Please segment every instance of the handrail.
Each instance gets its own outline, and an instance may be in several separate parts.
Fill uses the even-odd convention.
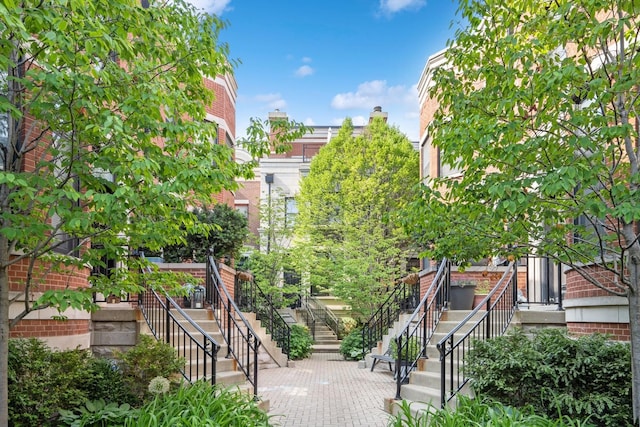
[[[408,284],[399,280],[380,306],[369,318],[362,328],[363,355],[368,354],[378,341],[382,340],[399,316],[401,312],[415,309],[419,298],[420,287],[419,284]]]
[[[254,396],[257,396],[258,384],[258,352],[261,342],[259,338],[230,295],[221,278],[213,257],[209,256],[207,260],[206,289],[206,300],[212,307],[214,317],[228,346],[227,358],[233,357],[236,361],[239,368],[244,374],[247,380],[252,384]]]
[[[235,282],[235,297],[238,307],[243,311],[255,312],[257,320],[260,320],[263,327],[281,349],[289,358],[290,346],[291,328],[274,306],[272,302],[271,296],[267,296],[253,280],[244,280],[238,275],[236,275]]]
[[[304,304],[303,309],[301,312],[301,314],[305,323],[310,329],[311,335],[313,339],[314,341],[315,339],[315,330],[316,320],[315,316],[313,312],[310,308],[308,304]]]
[[[338,339],[340,339],[343,332],[342,324],[342,320],[337,317],[328,307],[316,298],[310,295],[307,300],[307,305],[313,313],[315,318],[318,319],[328,326],[335,334]]]
[[[504,334],[517,308],[517,265],[512,261],[500,280],[491,292],[484,298],[480,304],[467,315],[463,321],[438,342],[437,347],[440,353],[441,373],[441,404],[443,409],[451,399],[468,383],[469,379],[460,368],[465,356],[472,348],[474,341],[483,340]],[[468,332],[463,333],[458,339],[456,335],[466,324],[471,323],[480,310],[487,310]]]
[[[409,375],[417,366],[419,358],[427,358],[427,347],[448,304],[450,284],[450,262],[445,258],[440,264],[430,286],[415,310],[394,339],[396,343],[396,352],[395,356],[396,364],[396,399],[401,399],[400,393],[402,384],[408,382]]]
[[[189,316],[172,298],[165,294],[163,299],[153,288],[149,288],[139,296],[138,303],[144,318],[152,333],[157,340],[162,340],[176,349],[179,357],[184,357],[186,364],[180,371],[186,380],[192,382],[202,379],[208,381],[212,384],[216,384],[216,376],[217,354],[221,346]],[[176,316],[175,312],[182,316],[196,332],[189,332]]]

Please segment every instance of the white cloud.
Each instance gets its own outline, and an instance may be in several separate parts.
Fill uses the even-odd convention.
[[[308,63],[312,62],[312,59],[309,57],[303,57],[302,60],[303,63]]]
[[[371,109],[375,106],[382,106],[394,104],[405,104],[409,105],[414,104],[417,108],[417,90],[415,85],[408,88],[404,85],[388,86],[386,80],[375,80],[366,82],[360,84],[356,91],[336,94],[330,103],[332,107],[339,110],[348,109]]]
[[[417,10],[421,8],[426,4],[426,0],[380,0],[380,9],[383,13],[387,14],[391,14],[405,10]]]
[[[315,126],[316,124],[312,118],[310,117],[308,117],[303,121],[304,125],[309,126]]]
[[[331,105],[335,110],[351,110],[353,125],[364,125],[368,123],[370,113],[375,106],[381,106],[383,111],[388,113],[388,122],[402,130],[412,140],[418,140],[419,116],[419,105],[417,89],[417,84],[389,86],[385,80],[374,80],[359,84],[355,91],[345,92],[336,94],[332,100]],[[332,124],[341,125],[343,118],[333,120]],[[366,115],[362,115],[366,111]]]
[[[197,9],[206,11],[206,12],[220,16],[223,12],[231,10],[229,6],[230,0],[189,0],[191,4],[195,6]]]
[[[298,77],[305,77],[310,75],[314,73],[314,69],[311,67],[307,65],[302,65],[304,66],[301,66],[296,70],[295,75]]]
[[[254,99],[258,102],[263,104],[273,110],[276,109],[284,109],[287,105],[286,101],[282,98],[281,94],[277,93],[273,93],[271,94],[263,94],[257,95]]]

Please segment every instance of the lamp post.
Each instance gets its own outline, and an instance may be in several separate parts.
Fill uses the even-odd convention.
[[[271,186],[274,181],[274,173],[267,173],[265,176],[265,182],[268,186],[268,214],[267,249],[267,253],[270,253],[271,240],[272,226],[272,222],[271,199]]]

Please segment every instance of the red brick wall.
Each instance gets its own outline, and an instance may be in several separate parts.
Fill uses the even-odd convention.
[[[602,289],[598,288],[588,281],[575,270],[570,270],[566,272],[566,290],[565,299],[570,299],[585,298],[603,296],[610,296],[610,293]],[[592,275],[597,278],[600,282],[606,286],[608,284],[613,290],[614,284],[614,277],[613,273],[606,271],[600,267],[596,266],[588,266],[584,268]]]
[[[503,271],[497,271],[493,272],[485,271],[467,271],[463,272],[451,271],[451,280],[469,280],[475,282],[482,282],[488,279],[490,286],[494,286],[498,282],[504,273]],[[420,277],[420,294],[422,298],[431,284],[436,273],[436,271],[432,271]],[[517,286],[526,296],[526,270],[522,269],[518,269],[517,276]]]
[[[630,340],[630,328],[628,323],[600,322],[567,322],[567,329],[573,335],[584,335],[596,333],[603,333],[611,335],[614,339],[628,341]],[[598,288],[582,276],[575,270],[570,270],[566,272],[566,286],[565,301],[576,299],[604,297],[612,296],[612,294],[603,289]],[[584,267],[590,274],[598,279],[598,281],[606,287],[614,288],[614,274],[596,265]]]
[[[57,272],[49,271],[50,263],[38,262],[34,268],[33,273],[33,283],[37,285],[32,287],[32,292],[42,292],[48,290],[60,290],[69,287],[74,289],[87,287],[89,286],[88,279],[90,271],[88,268],[78,270],[72,267],[67,267],[66,271]],[[9,268],[9,291],[23,291],[28,272],[28,264],[29,260],[23,259]]]
[[[206,108],[207,113],[224,120],[228,127],[228,131],[232,138],[235,139],[236,131],[236,111],[235,100],[231,98],[223,85],[219,84],[212,79],[208,78],[204,78],[205,87],[214,92],[215,96],[214,102]],[[223,141],[224,135],[222,131],[219,136],[221,142]],[[232,93],[234,88],[229,88]]]
[[[572,335],[577,336],[590,335],[596,333],[602,333],[610,335],[614,340],[625,341],[630,341],[630,328],[628,323],[600,323],[596,322],[590,323],[585,323],[567,322],[567,329]]]
[[[235,297],[235,269],[222,264],[220,264],[220,274],[223,282],[230,296],[234,301]]]
[[[15,327],[10,330],[10,338],[49,337],[58,336],[81,335],[89,333],[90,329],[90,319],[84,320],[21,320]]]
[[[249,200],[248,211],[248,225],[249,231],[254,241],[247,242],[258,247],[259,243],[260,214],[259,210],[260,196],[260,181],[246,181],[241,184],[243,188],[239,188],[236,192],[236,200]]]

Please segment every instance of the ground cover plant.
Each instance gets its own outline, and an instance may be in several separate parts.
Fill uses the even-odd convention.
[[[535,414],[530,408],[517,409],[494,402],[486,402],[479,398],[473,399],[461,395],[458,400],[458,405],[455,410],[450,408],[441,409],[432,407],[430,411],[423,411],[416,414],[412,412],[410,404],[403,400],[399,405],[399,410],[397,414],[389,419],[388,427],[450,427],[473,426],[512,427],[593,427],[594,425],[587,421],[574,420],[567,416],[548,416]]]
[[[465,373],[471,377],[474,391],[503,404],[517,408],[531,408],[535,414],[551,417],[565,415],[578,420],[587,420],[597,426],[633,426],[631,390],[631,378],[628,372],[631,357],[629,344],[610,341],[603,335],[593,335],[576,338],[569,337],[563,329],[545,329],[535,333],[531,339],[520,330],[489,340],[475,343],[473,348],[465,359]]]

